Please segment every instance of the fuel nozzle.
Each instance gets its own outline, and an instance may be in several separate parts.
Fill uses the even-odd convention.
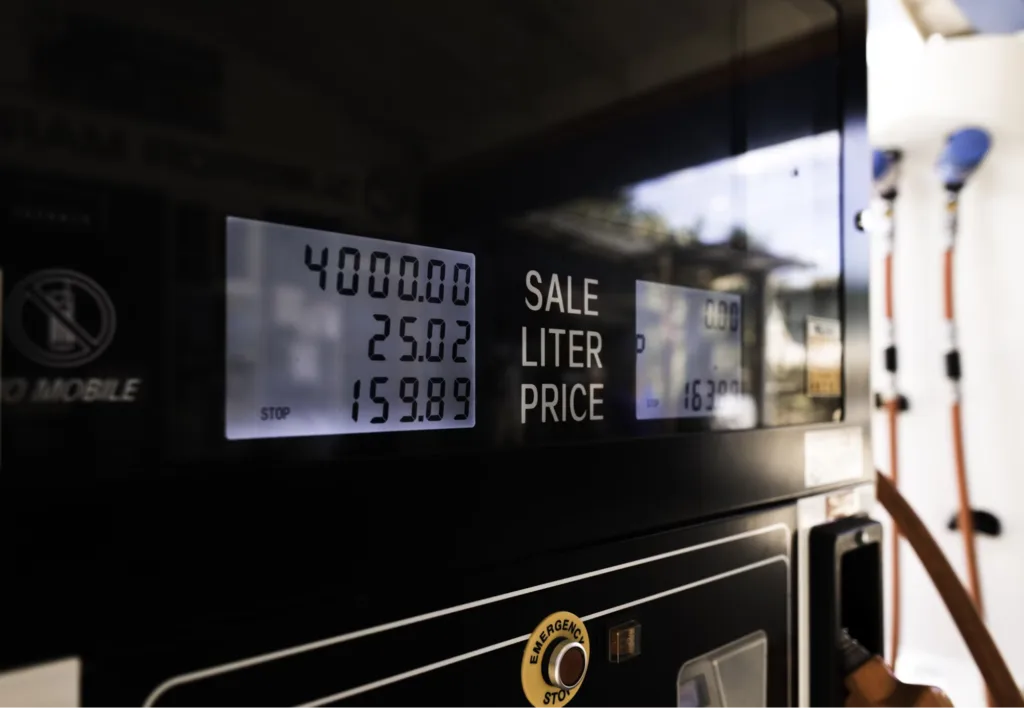
[[[985,129],[974,127],[966,127],[950,134],[937,163],[939,175],[947,191],[956,193],[962,189],[967,180],[978,168],[990,150],[992,141],[991,136]]]
[[[841,661],[844,673],[848,676],[873,658],[872,654],[852,637],[847,628],[842,628],[839,639],[839,649],[841,656]]]
[[[896,197],[899,178],[899,169],[902,158],[902,152],[898,150],[887,150],[875,149],[872,155],[872,175],[875,192],[878,197],[891,201]]]
[[[930,686],[909,684],[899,681],[888,664],[879,656],[873,654],[855,640],[844,627],[840,634],[837,648],[846,677],[845,686],[849,692],[845,706],[884,707],[953,707],[943,690]]]

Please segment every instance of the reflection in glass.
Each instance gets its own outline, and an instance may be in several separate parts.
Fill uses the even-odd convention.
[[[840,230],[840,134],[835,130],[752,150],[741,155],[666,174],[601,195],[580,198],[553,208],[536,211],[516,221],[518,226],[532,235],[610,259],[628,258],[639,268],[638,280],[742,295],[742,348],[741,395],[724,404],[712,421],[716,427],[772,426],[834,419],[841,412],[841,398],[808,395],[806,331],[808,317],[839,318]],[[697,340],[685,333],[686,315],[676,312],[677,325],[663,324],[672,354],[658,373],[646,372],[637,382],[638,407],[650,387],[682,401],[686,362]],[[650,412],[637,409],[638,418],[658,417]],[[638,328],[644,307],[637,300]]]

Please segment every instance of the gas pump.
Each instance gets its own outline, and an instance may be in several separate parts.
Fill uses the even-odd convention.
[[[241,16],[194,0],[155,3],[144,11],[113,1],[79,7],[56,1],[7,3],[0,119],[0,204],[4,315],[0,537],[5,547],[0,703],[108,705],[841,705],[849,694],[842,645],[848,635],[869,655],[882,653],[881,527],[867,515],[875,500],[869,441],[868,242],[853,226],[869,195],[863,0],[503,3],[499,0],[258,5]]]

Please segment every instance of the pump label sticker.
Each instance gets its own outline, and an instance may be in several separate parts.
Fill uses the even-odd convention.
[[[849,489],[844,491],[828,495],[825,499],[825,513],[827,521],[832,521],[838,519],[852,516],[860,511],[860,507],[858,497],[855,489]]]
[[[66,269],[46,269],[31,273],[14,286],[4,304],[4,331],[16,351],[27,361],[50,370],[55,369],[69,371],[65,376],[10,377],[0,380],[0,399],[4,404],[85,403],[131,403],[137,401],[142,378],[96,377],[69,372],[101,359],[114,342],[117,325],[116,310],[112,299],[105,289],[92,278],[78,271]]]
[[[86,275],[75,271],[54,269],[39,271],[25,278],[14,287],[8,300],[8,333],[13,344],[29,360],[46,367],[75,368],[98,358],[113,341],[116,328],[115,309],[109,296],[101,286]]]
[[[838,320],[808,316],[806,326],[806,392],[809,397],[832,398],[842,396],[842,347],[841,324]]]
[[[805,457],[805,483],[807,487],[813,487],[837,483],[860,478],[864,473],[864,450],[863,433],[861,427],[843,427],[845,428],[809,431],[805,435],[804,447]]]

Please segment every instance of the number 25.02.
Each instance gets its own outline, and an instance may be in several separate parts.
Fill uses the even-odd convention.
[[[405,362],[416,362],[425,361],[434,363],[443,361],[445,349],[446,324],[444,320],[439,318],[431,318],[427,320],[424,357],[419,356],[420,344],[418,338],[409,330],[415,328],[418,318],[414,316],[404,316],[399,321],[399,336],[407,346],[407,351],[399,356],[399,360]],[[391,319],[388,315],[376,314],[372,316],[379,325],[379,331],[368,340],[367,353],[368,359],[372,361],[385,361],[387,356],[378,350],[378,345],[386,341],[391,333]],[[451,346],[451,360],[457,363],[468,363],[465,349],[471,340],[472,327],[468,320],[457,320],[456,325],[461,331],[462,335]]]

